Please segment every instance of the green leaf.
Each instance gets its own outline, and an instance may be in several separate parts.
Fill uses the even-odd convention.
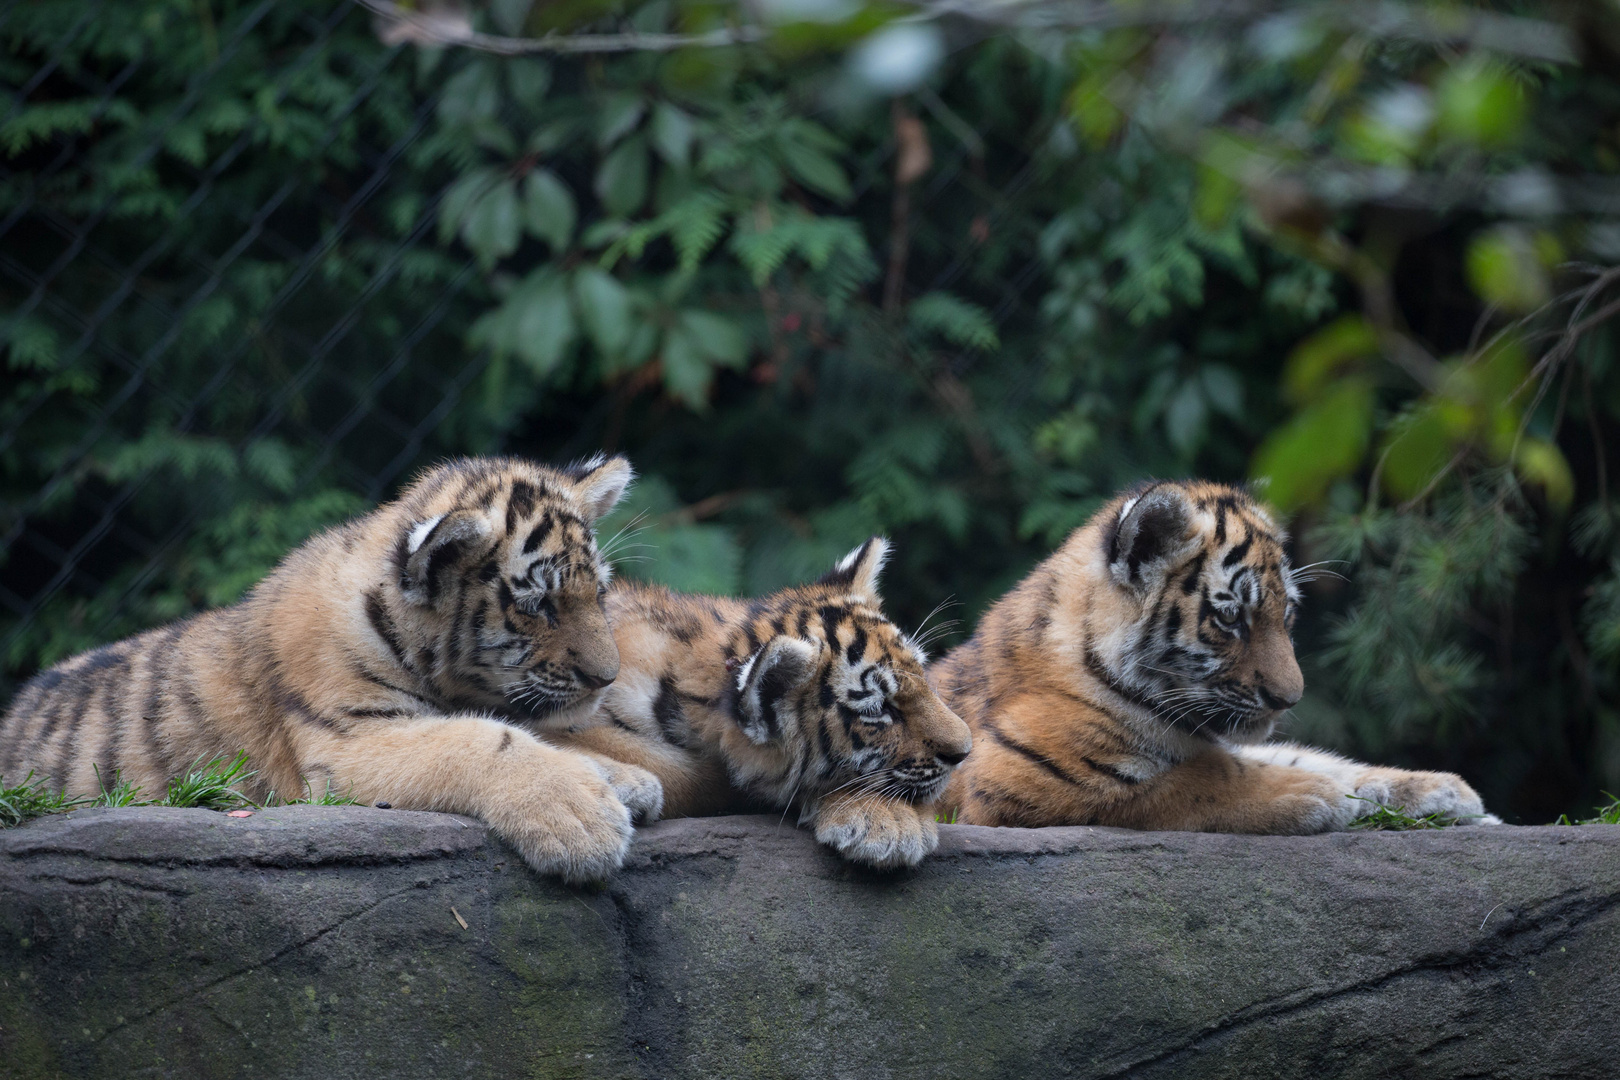
[[[243,454],[243,464],[248,473],[259,478],[274,491],[283,494],[292,494],[297,484],[296,464],[292,451],[282,440],[272,437],[254,440],[245,447]]]
[[[545,61],[530,57],[520,57],[506,61],[506,75],[512,98],[518,103],[533,111],[539,111],[551,82],[551,69]],[[522,0],[526,11],[530,0]]]
[[[1193,202],[1194,213],[1200,222],[1207,227],[1219,227],[1229,220],[1243,193],[1242,186],[1226,172],[1201,164],[1197,171],[1197,185]]]
[[[713,193],[703,192],[682,201],[669,211],[671,222],[671,239],[683,270],[688,271],[696,269],[718,241],[724,232],[726,201]]]
[[[461,237],[487,270],[500,259],[516,251],[522,234],[522,216],[515,181],[505,177],[475,198],[467,208],[460,230]]]
[[[1165,428],[1171,444],[1185,457],[1191,457],[1203,440],[1206,429],[1208,407],[1199,379],[1191,378],[1184,381],[1170,399],[1165,414]]]
[[[811,190],[841,202],[848,201],[852,196],[852,190],[843,169],[834,157],[815,147],[784,137],[779,142],[780,154],[789,174]]]
[[[706,409],[716,367],[740,368],[748,355],[749,344],[747,335],[731,321],[708,312],[689,310],[681,312],[665,337],[662,354],[662,367],[665,387],[671,396],[698,410]]]
[[[1297,405],[1312,401],[1322,392],[1337,385],[1335,380],[1356,367],[1359,360],[1379,355],[1379,342],[1376,332],[1368,321],[1360,315],[1345,315],[1315,332],[1297,345],[1286,362],[1283,374],[1284,397]]]
[[[1373,391],[1369,380],[1348,377],[1320,395],[1318,399],[1265,439],[1256,453],[1251,468],[1251,476],[1269,481],[1265,498],[1284,513],[1319,502],[1333,481],[1354,472],[1364,458],[1370,438],[1373,419]]]
[[[1203,366],[1200,372],[1204,394],[1212,408],[1231,419],[1239,421],[1244,419],[1244,403],[1243,385],[1239,375],[1231,368],[1223,364],[1210,363]]]
[[[1466,412],[1450,402],[1431,399],[1420,404],[1398,422],[1384,442],[1381,477],[1382,486],[1391,496],[1400,499],[1410,499],[1423,491],[1452,457],[1456,443],[1468,434]]]
[[[32,316],[14,316],[0,321],[0,343],[8,352],[7,368],[12,371],[32,370],[37,371],[49,371],[58,368],[60,352],[60,341],[57,331],[44,321]]]
[[[503,34],[510,36],[522,36],[526,22],[535,0],[491,0],[490,9],[496,25]],[[513,63],[524,62],[521,58]]]
[[[602,148],[611,146],[633,130],[639,123],[646,111],[646,104],[641,97],[631,94],[616,94],[606,97],[597,115],[597,145]]]
[[[1498,63],[1479,57],[1471,58],[1448,69],[1436,85],[1437,129],[1442,136],[1492,149],[1510,146],[1520,139],[1528,113],[1528,102],[1523,85],[1514,80],[1509,72]]]
[[[721,316],[698,310],[686,310],[678,316],[678,326],[688,334],[701,353],[716,365],[734,368],[740,367],[749,354],[749,340],[747,334],[732,321]]]
[[[1466,257],[1466,272],[1471,285],[1479,296],[1511,313],[1520,314],[1535,310],[1550,300],[1553,291],[1547,268],[1561,259],[1561,249],[1549,234],[1537,233],[1519,225],[1501,225],[1478,234],[1469,245]]]
[[[574,289],[580,318],[589,337],[604,354],[615,357],[627,346],[634,324],[630,294],[620,282],[610,274],[592,265],[584,265],[574,272]]]
[[[707,408],[708,394],[713,380],[714,370],[698,339],[683,326],[678,324],[666,334],[662,354],[662,371],[665,388],[671,396],[695,409]]]
[[[16,157],[36,143],[46,142],[60,135],[87,135],[95,123],[98,111],[95,99],[79,99],[70,101],[48,102],[31,105],[0,124],[0,149],[9,157]]]
[[[629,138],[616,148],[603,160],[596,179],[595,189],[607,212],[614,217],[628,217],[637,211],[647,198],[649,158],[645,139],[640,135]]]
[[[556,253],[567,249],[575,227],[577,212],[573,195],[555,174],[545,169],[536,169],[524,179],[523,196],[525,224],[531,234],[547,242]]]
[[[566,280],[553,268],[543,267],[524,279],[497,309],[479,318],[468,333],[469,344],[487,346],[497,353],[515,355],[522,359],[535,375],[542,378],[554,371],[577,338],[577,330]]]
[[[762,287],[786,260],[795,246],[797,238],[792,230],[780,223],[765,229],[754,228],[751,222],[734,230],[729,246],[738,260],[749,273],[756,287]]]
[[[1525,481],[1542,487],[1550,505],[1560,512],[1566,512],[1572,504],[1575,490],[1573,474],[1567,460],[1557,446],[1549,441],[1527,436],[1521,442],[1514,460],[1514,468]]]
[[[932,292],[919,297],[911,303],[907,311],[907,320],[910,326],[918,331],[938,333],[952,344],[963,347],[992,351],[999,347],[999,340],[989,313],[979,306],[959,299],[943,292]]]
[[[1123,126],[1126,118],[1122,110],[1109,97],[1109,83],[1117,72],[1113,70],[1100,70],[1089,73],[1076,84],[1069,97],[1068,112],[1078,132],[1094,147],[1104,147]]]
[[[440,202],[438,222],[438,235],[441,243],[448,243],[460,232],[474,203],[494,188],[501,174],[497,169],[485,168],[471,171],[450,185]]]
[[[691,117],[681,109],[666,102],[659,102],[654,110],[650,127],[650,132],[654,148],[671,165],[684,170],[690,163],[692,145],[695,134],[695,124]]]
[[[494,62],[474,57],[465,68],[446,82],[437,111],[439,122],[447,128],[474,126],[495,120],[500,104],[498,70]]]

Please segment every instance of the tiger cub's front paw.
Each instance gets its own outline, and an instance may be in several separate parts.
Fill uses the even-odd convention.
[[[506,792],[484,816],[493,829],[539,873],[558,876],[572,884],[603,880],[621,867],[633,836],[632,813],[619,798],[596,763],[582,755],[560,754],[544,763],[542,771],[523,787]]]
[[[1475,824],[1500,824],[1500,818],[1485,812],[1481,797],[1461,777],[1453,773],[1413,771],[1393,769],[1372,769],[1358,777],[1355,796],[1366,801],[1363,813],[1372,811],[1377,806],[1395,807],[1416,818],[1436,814],[1446,819]]]
[[[618,798],[631,813],[636,824],[647,825],[659,820],[664,803],[664,792],[662,783],[656,775],[641,767],[592,754],[591,759]]]
[[[931,813],[923,813],[910,803],[877,799],[836,799],[823,802],[816,811],[815,836],[818,841],[833,848],[847,859],[881,869],[893,869],[917,865],[938,846],[938,832]]]
[[[1361,805],[1348,798],[1328,777],[1309,775],[1293,786],[1293,790],[1279,796],[1272,805],[1285,827],[1266,831],[1304,835],[1345,829],[1357,814]]]

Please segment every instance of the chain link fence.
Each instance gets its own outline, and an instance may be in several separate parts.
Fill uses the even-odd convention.
[[[513,406],[490,347],[469,347],[478,318],[498,303],[509,268],[469,252],[442,224],[442,201],[475,162],[447,142],[445,94],[457,94],[456,51],[386,43],[372,13],[353,3],[265,3],[181,13],[158,6],[78,2],[0,7],[6,101],[0,132],[0,306],[9,384],[0,398],[0,657],[0,698],[35,670],[69,653],[235,597],[308,532],[386,498],[417,467],[450,453],[510,451],[569,457],[617,438],[628,395],[647,381],[592,369]],[[1029,292],[1042,267],[1027,244],[986,266],[986,239],[1009,227],[1035,177],[1031,159],[997,161],[995,146],[929,91],[914,104],[924,124],[897,111],[893,132],[851,152],[848,199],[868,238],[875,266],[864,288],[872,308],[966,287],[999,330],[1034,315]],[[747,362],[729,379],[767,384],[798,346],[784,345],[799,317],[767,308]],[[978,359],[958,346],[940,364],[940,408],[969,408],[950,388]],[[909,129],[925,159],[914,183],[895,184],[896,154]],[[590,57],[556,60],[550,81],[588,90]],[[591,202],[591,176],[566,176],[581,206]],[[524,408],[565,422],[536,435]],[[506,146],[521,173],[536,157]],[[1016,376],[1026,394],[1038,368]]]
[[[435,269],[430,284],[412,278],[412,259],[434,245],[431,203],[403,233],[378,226],[378,200],[429,127],[435,101],[423,99],[393,132],[367,128],[359,113],[382,79],[413,60],[407,49],[379,50],[354,65],[351,93],[328,104],[329,121],[273,181],[262,128],[246,126],[231,139],[213,138],[204,109],[216,108],[235,67],[259,64],[257,102],[267,116],[337,51],[367,17],[346,4],[279,17],[266,1],[219,29],[207,64],[192,72],[151,71],[178,58],[142,54],[111,63],[106,50],[84,47],[83,30],[111,5],[86,5],[55,44],[11,53],[10,75],[32,60],[39,67],[7,96],[12,153],[0,166],[6,197],[0,228],[0,297],[12,360],[0,432],[8,483],[3,514],[0,645],[12,677],[25,676],[39,650],[103,640],[166,611],[131,610],[134,599],[156,588],[216,505],[155,488],[192,482],[223,495],[245,475],[266,494],[292,499],[320,484],[341,486],[368,503],[384,497],[410,468],[447,446],[435,437],[488,358],[459,348],[455,327],[477,268],[465,255]],[[54,105],[75,110],[54,130],[47,115],[31,146],[17,123]],[[158,106],[117,128],[132,95]],[[61,626],[41,627],[42,616],[54,610]]]

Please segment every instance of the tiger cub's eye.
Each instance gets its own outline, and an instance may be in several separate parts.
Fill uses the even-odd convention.
[[[892,722],[892,718],[885,711],[886,706],[883,699],[875,697],[873,699],[855,704],[855,710],[864,722],[871,724],[887,724]]]

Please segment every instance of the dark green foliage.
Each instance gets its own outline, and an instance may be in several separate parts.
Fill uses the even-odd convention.
[[[293,545],[393,493],[415,468],[448,454],[506,451],[559,461],[604,449],[628,452],[644,478],[605,530],[622,573],[702,590],[755,593],[814,576],[874,531],[897,540],[885,601],[907,626],[953,596],[958,641],[980,612],[1120,486],[1147,475],[1269,476],[1301,539],[1298,561],[1344,560],[1314,586],[1299,633],[1312,688],[1291,733],[1391,763],[1452,767],[1480,785],[1492,809],[1548,821],[1620,781],[1620,552],[1606,481],[1620,397],[1612,324],[1587,326],[1563,357],[1518,387],[1567,327],[1592,276],[1557,260],[1620,261],[1620,225],[1596,212],[1524,215],[1476,192],[1526,169],[1611,183],[1620,171],[1620,84],[1600,19],[1580,24],[1582,65],[1376,35],[1332,15],[1188,26],[966,38],[921,92],[890,103],[849,94],[840,60],[815,50],[890,17],[876,6],[842,28],[794,28],[768,47],[523,60],[385,44],[357,4],[36,0],[0,14],[0,79],[19,97],[0,127],[0,552],[0,677],[10,685],[73,651],[238,598]],[[472,11],[484,30],[571,28],[598,8],[514,3]],[[630,5],[592,29],[660,31],[711,26],[711,6]],[[894,177],[899,133],[914,118],[927,136],[933,165],[906,189]],[[1607,310],[1617,292],[1603,284],[1577,318]],[[1393,175],[1416,178],[1399,198],[1375,191]]]

